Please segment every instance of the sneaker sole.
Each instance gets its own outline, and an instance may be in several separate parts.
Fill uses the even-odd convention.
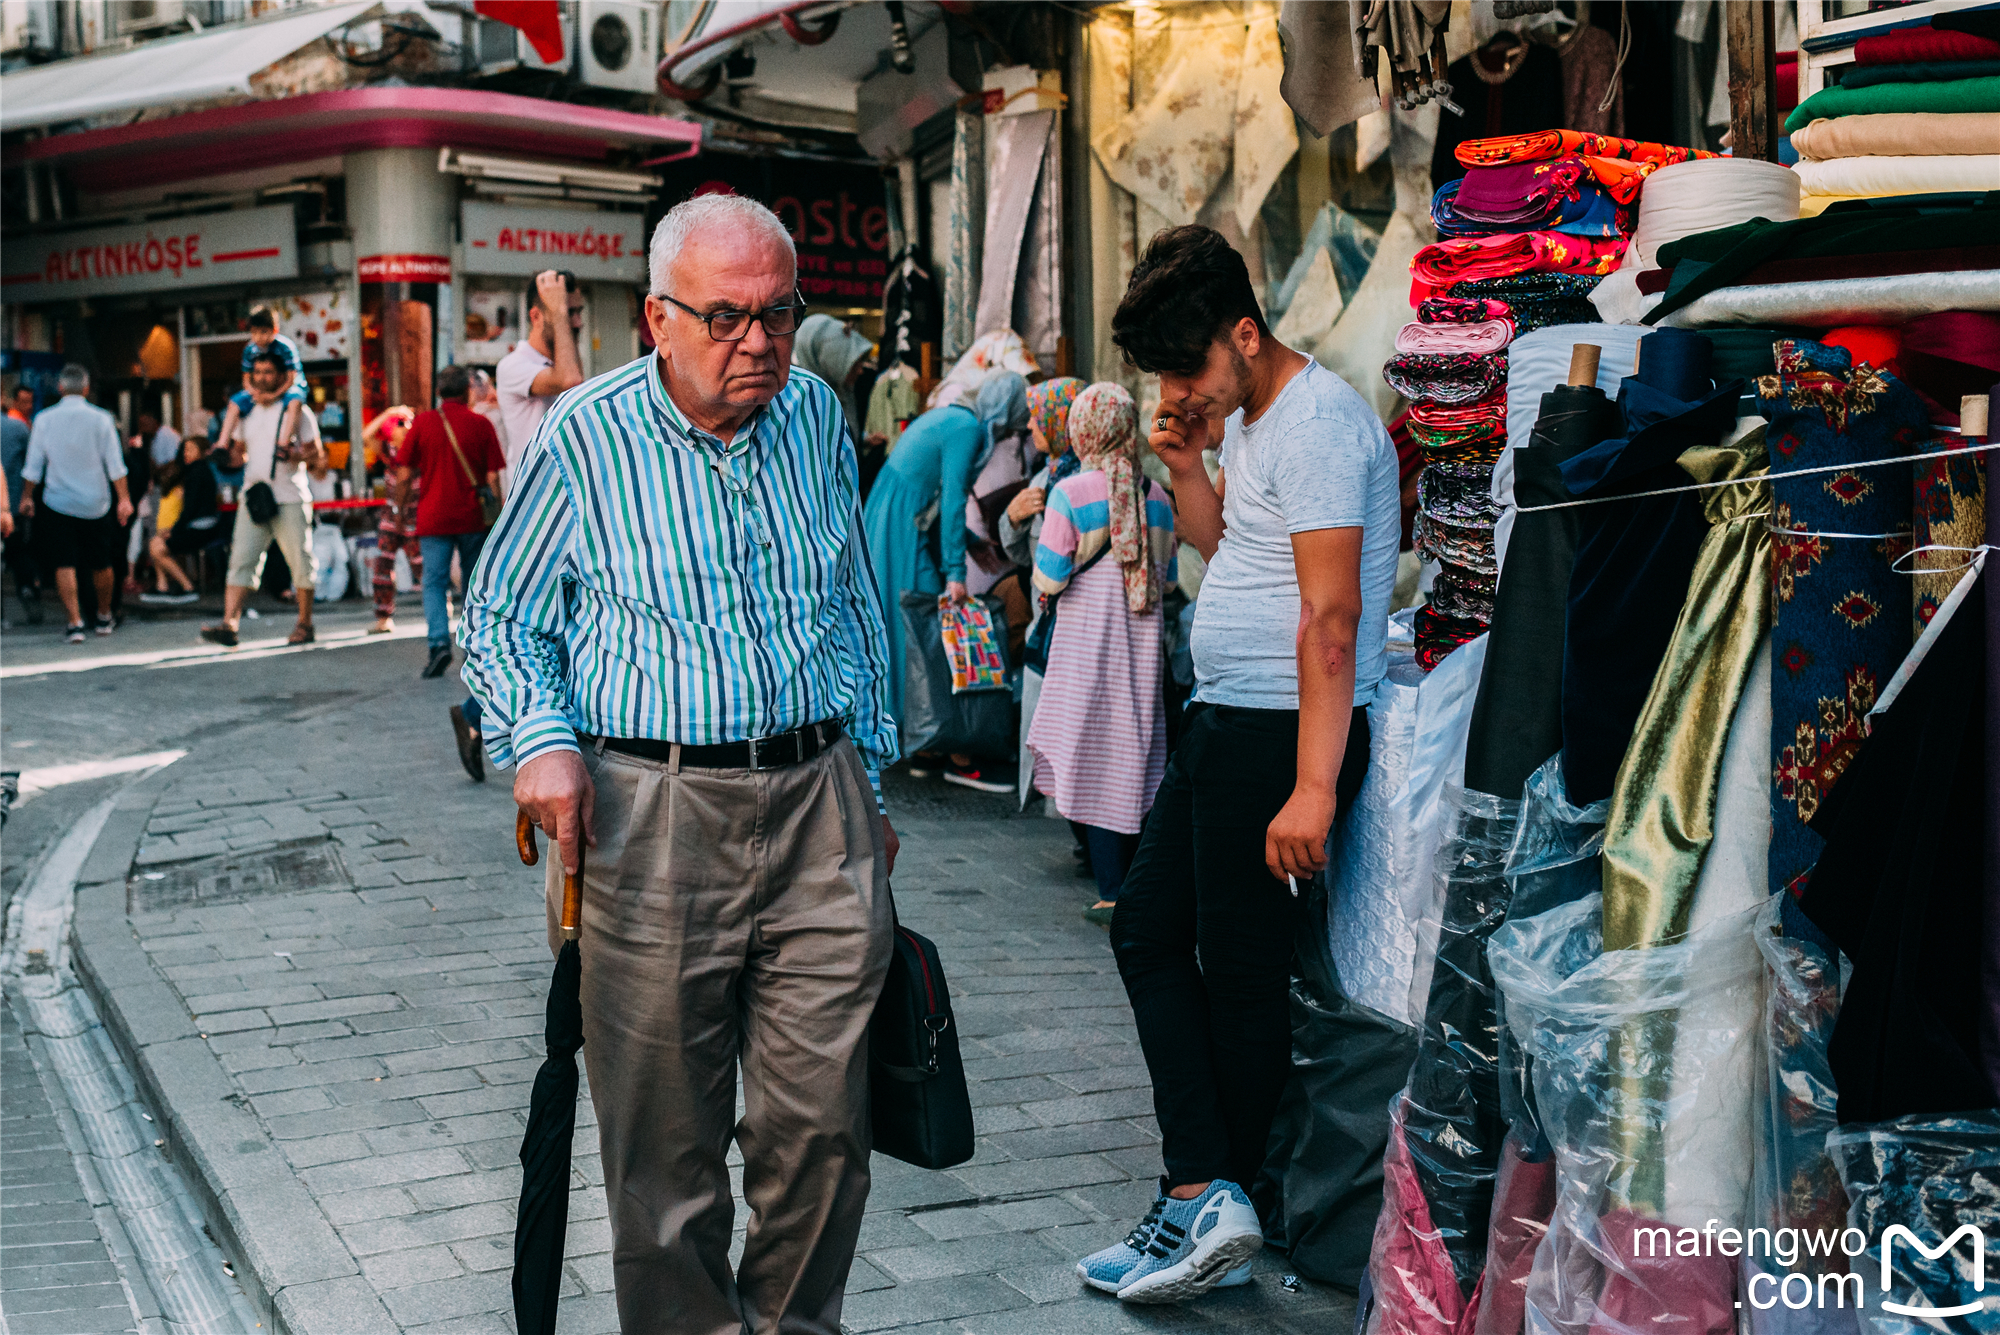
[[[1079,1263],[1076,1268],[1077,1273],[1087,1286],[1102,1292],[1117,1295],[1119,1285],[1094,1278],[1088,1273],[1083,1265]]]
[[[943,775],[945,782],[992,794],[1004,794],[1016,792],[1016,784],[1003,784],[992,781],[972,779],[948,772]]]
[[[1222,1239],[1206,1254],[1199,1252],[1177,1265],[1152,1273],[1119,1290],[1117,1295],[1121,1301],[1154,1304],[1174,1303],[1198,1297],[1214,1288],[1235,1269],[1253,1256],[1264,1245],[1261,1234],[1246,1232]]]

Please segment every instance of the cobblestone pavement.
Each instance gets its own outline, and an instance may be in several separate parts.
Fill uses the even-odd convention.
[[[131,875],[98,867],[77,919],[82,951],[182,1122],[191,1158],[228,1200],[250,1266],[293,1329],[493,1332],[512,1328],[508,1285],[521,1133],[549,976],[538,873],[519,866],[506,775],[475,786],[457,769],[443,715],[455,684],[416,681],[421,644],[380,643],[347,651],[188,667],[253,700],[289,698],[289,713],[212,736],[153,781],[151,811],[133,811]],[[1281,1287],[1282,1257],[1260,1257],[1255,1284],[1182,1309],[1130,1309],[1080,1286],[1073,1259],[1122,1235],[1150,1201],[1159,1163],[1151,1100],[1125,1000],[1102,932],[1079,917],[1091,887],[1075,877],[1065,827],[996,799],[890,776],[890,808],[904,842],[896,881],[901,918],[938,942],[953,990],[980,1141],[975,1160],[947,1173],[927,1173],[881,1157],[843,1319],[849,1331],[1094,1332],[1136,1328],[1345,1331],[1353,1300],[1335,1289]],[[587,1099],[581,1106],[562,1330],[614,1331],[605,1203]],[[213,1070],[208,1086],[172,1073]]]

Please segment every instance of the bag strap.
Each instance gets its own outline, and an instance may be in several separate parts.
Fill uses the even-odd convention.
[[[1106,556],[1111,550],[1111,542],[1107,536],[1106,543],[1080,566],[1075,568],[1062,590],[1055,594],[1048,596],[1048,602],[1051,608],[1060,596],[1074,586],[1075,580]]]
[[[469,484],[476,493],[481,484],[460,444],[444,410],[442,406],[436,411],[452,449],[467,476]]]

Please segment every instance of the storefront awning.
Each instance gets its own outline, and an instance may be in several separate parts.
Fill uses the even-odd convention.
[[[59,162],[81,189],[129,189],[213,173],[220,161],[236,172],[363,150],[396,147],[494,149],[600,163],[611,149],[640,149],[651,160],[670,160],[699,152],[702,128],[693,122],[509,94],[452,88],[370,87],[250,103],[37,140],[9,152],[7,166],[27,161]]]
[[[74,58],[8,73],[0,83],[0,128],[8,131],[59,124],[114,112],[250,93],[252,76],[373,9],[375,0],[350,0],[249,23],[143,43],[129,50]]]

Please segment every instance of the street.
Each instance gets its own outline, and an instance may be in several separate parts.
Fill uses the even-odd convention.
[[[33,792],[10,820],[0,884],[12,898],[36,855],[97,802],[124,791],[78,891],[75,937],[79,971],[157,1109],[176,1167],[219,1216],[214,1234],[264,1319],[292,1332],[511,1331],[509,1281],[520,1140],[548,980],[539,873],[517,863],[506,774],[474,786],[457,766],[444,710],[463,693],[455,677],[421,681],[422,643],[362,636],[363,603],[322,613],[320,646],[279,650],[289,620],[263,600],[239,651],[197,647],[194,616],[135,617],[114,637],[71,650],[46,627],[6,632],[4,758]],[[928,1173],[876,1156],[874,1188],[843,1316],[847,1331],[1088,1332],[1142,1328],[1343,1332],[1351,1323],[1351,1297],[1310,1283],[1287,1287],[1282,1257],[1261,1255],[1254,1284],[1181,1308],[1129,1308],[1081,1286],[1073,1260],[1122,1236],[1149,1204],[1160,1162],[1147,1078],[1104,932],[1080,918],[1091,885],[1077,878],[1065,827],[1006,800],[891,774],[887,798],[903,842],[896,889],[901,920],[937,941],[951,984],[980,1140],[974,1160],[949,1172]],[[62,1142],[15,1036],[15,1008],[6,1022],[8,1215],[0,1216],[0,1308],[13,1335],[160,1328],[77,1176],[49,1170]],[[562,1331],[615,1330],[606,1212],[587,1097],[580,1110]],[[79,764],[186,751],[166,769],[75,778]],[[51,1266],[41,1225],[61,1220],[68,1253]]]

